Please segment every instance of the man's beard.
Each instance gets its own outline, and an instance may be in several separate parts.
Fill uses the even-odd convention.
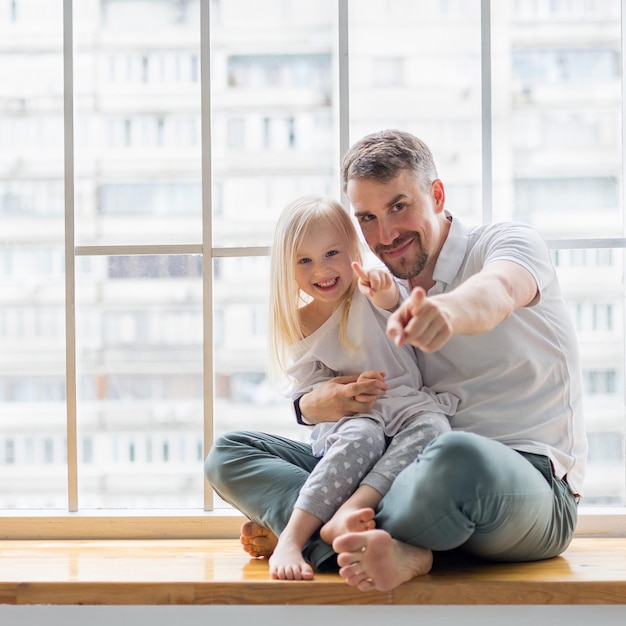
[[[428,260],[428,254],[422,245],[421,238],[418,232],[408,232],[397,238],[389,246],[377,245],[374,252],[383,262],[394,276],[400,279],[409,279],[413,278],[422,272],[426,265]],[[411,238],[415,240],[416,246],[411,248],[412,251],[417,251],[417,255],[411,264],[407,257],[402,257],[394,260],[394,264],[385,258],[384,252],[391,249],[395,249]]]

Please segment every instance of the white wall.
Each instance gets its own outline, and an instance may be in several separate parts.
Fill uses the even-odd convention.
[[[317,606],[313,607],[277,606],[164,606],[152,607],[48,606],[17,606],[0,605],[0,623],[4,626],[75,626],[136,626],[146,624],[153,626],[171,626],[178,623],[187,626],[222,626],[228,624],[244,624],[258,626],[318,626],[322,624],[347,626],[356,623],[360,626],[378,626],[391,621],[399,625],[429,624],[462,626],[527,626],[531,624],[535,626],[615,626],[626,623],[626,605],[612,606],[406,606],[399,607],[369,606]]]

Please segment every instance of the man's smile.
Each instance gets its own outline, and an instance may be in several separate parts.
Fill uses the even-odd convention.
[[[383,255],[389,258],[396,258],[404,255],[415,241],[415,236],[409,236],[407,238],[389,246],[383,246],[381,245],[377,246],[376,253],[379,255]]]

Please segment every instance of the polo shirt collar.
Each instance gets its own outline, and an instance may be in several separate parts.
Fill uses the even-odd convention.
[[[446,240],[443,245],[434,268],[433,277],[435,284],[429,291],[429,295],[435,295],[439,293],[443,293],[448,285],[453,281],[458,274],[464,260],[468,242],[469,234],[467,229],[460,221],[457,217],[452,218],[452,215],[446,210],[446,215],[451,221],[451,225]]]

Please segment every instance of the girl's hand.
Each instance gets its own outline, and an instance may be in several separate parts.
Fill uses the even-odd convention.
[[[369,403],[370,402],[374,402],[382,395],[387,392],[388,386],[385,382],[385,373],[381,371],[376,371],[370,370],[360,374],[357,380],[357,384],[361,385],[359,392],[355,396],[355,400],[357,401]]]
[[[352,263],[352,267],[358,279],[358,286],[360,291],[372,299],[378,291],[390,289],[393,285],[393,281],[388,271],[377,269],[366,270],[356,261]]]
[[[378,307],[391,311],[397,307],[399,299],[399,291],[397,286],[389,272],[379,269],[364,270],[357,261],[352,262],[352,267],[358,279],[357,285],[358,289],[374,303]]]

